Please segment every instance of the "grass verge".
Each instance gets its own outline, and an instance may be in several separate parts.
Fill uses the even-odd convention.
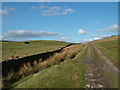
[[[118,76],[117,75],[112,73],[104,72],[104,76],[107,77],[107,82],[109,82],[110,88],[118,88]]]

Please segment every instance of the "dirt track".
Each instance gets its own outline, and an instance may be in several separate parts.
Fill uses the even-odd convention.
[[[111,64],[110,66],[108,62],[107,64],[105,58],[101,58],[103,59],[103,61],[99,60],[101,59],[96,56],[98,55],[93,55],[92,48],[91,50],[91,45],[88,45],[87,59],[86,64],[87,68],[88,68],[85,74],[85,77],[87,78],[85,78],[88,83],[86,86],[86,88],[110,88],[110,86],[106,79],[106,77],[102,74],[105,72],[113,73],[113,74],[117,75],[118,73],[115,68],[111,67]],[[97,50],[95,47],[96,51],[97,51]]]
[[[101,49],[98,49],[95,45],[94,47],[101,57],[101,58],[105,59],[104,60],[111,68],[112,69],[117,73],[120,73],[118,69],[118,65],[116,65],[113,63],[112,62],[112,61],[103,54],[100,50]]]

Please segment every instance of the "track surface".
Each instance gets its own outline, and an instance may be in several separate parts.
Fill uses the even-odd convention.
[[[104,72],[108,72],[112,73],[116,75],[118,75],[118,72],[116,70],[118,69],[111,67],[111,64],[107,62],[106,62],[105,58],[104,58],[100,56],[103,60],[104,61],[99,60],[101,59],[96,56],[96,59],[94,54],[94,57],[93,55],[93,51],[92,53],[91,45],[88,45],[87,59],[86,64],[87,68],[88,68],[85,74],[85,77],[87,78],[85,78],[88,84],[87,83],[86,88],[110,88],[109,85],[109,84],[106,80],[106,79],[103,74]],[[98,53],[100,54],[97,49],[98,48],[95,48]]]

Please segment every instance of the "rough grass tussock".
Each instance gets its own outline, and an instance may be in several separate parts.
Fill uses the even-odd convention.
[[[24,63],[21,68],[17,72],[11,71],[9,75],[9,79],[8,76],[4,77],[3,78],[3,87],[7,87],[14,82],[20,79],[21,78],[23,78],[31,74],[33,74],[39,71],[47,68],[60,63],[61,62],[65,61],[63,60],[68,60],[74,58],[76,54],[82,50],[82,47],[86,46],[86,44],[81,44],[77,45],[74,45],[64,48],[62,51],[54,53],[54,54],[45,60],[43,62],[41,59],[37,60],[37,59],[33,61],[32,65],[31,62]]]

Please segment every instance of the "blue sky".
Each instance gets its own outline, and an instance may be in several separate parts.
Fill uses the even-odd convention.
[[[20,41],[23,40],[59,40],[71,42],[84,42],[98,39],[103,38],[109,36],[119,34],[117,33],[118,23],[118,3],[116,2],[89,2],[74,2],[76,3],[70,2],[57,2],[45,3],[41,2],[37,3],[29,2],[18,2],[14,3],[10,2],[2,3],[2,9],[0,13],[2,13],[3,18],[2,19],[2,33],[3,39],[14,40]]]

